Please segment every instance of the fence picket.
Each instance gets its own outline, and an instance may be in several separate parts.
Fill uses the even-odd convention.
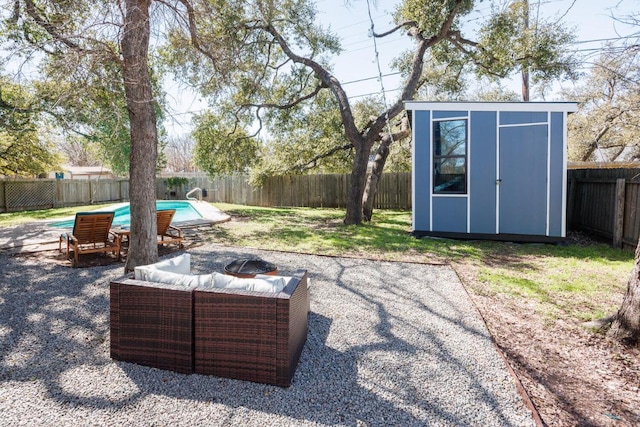
[[[239,175],[225,176],[213,179],[205,176],[189,176],[189,184],[168,188],[165,178],[158,178],[156,184],[157,199],[185,199],[187,192],[196,187],[207,190],[206,201],[260,206],[317,207],[340,208],[346,207],[347,193],[350,180],[350,174],[318,174],[274,177],[268,178],[262,187],[254,188],[250,185],[246,176]],[[28,209],[39,209],[127,201],[129,197],[129,182],[125,179],[104,180],[8,180],[0,181],[0,211],[16,211]],[[410,173],[390,173],[384,175],[380,181],[374,209],[411,209],[411,182]]]
[[[338,208],[345,208],[350,178],[350,174],[319,174],[268,178],[262,187],[254,188],[248,183],[248,177],[241,175],[225,176],[213,179],[206,176],[188,176],[189,183],[175,189],[168,189],[164,178],[157,178],[156,191],[158,199],[184,199],[187,192],[196,187],[207,190],[206,201],[259,206],[300,206]],[[614,214],[616,203],[623,203],[622,230],[622,245],[626,248],[635,248],[640,236],[640,176],[637,169],[573,169],[568,171],[568,183],[567,224],[569,229],[586,230],[612,240],[615,232],[614,224],[617,218]],[[129,197],[129,182],[125,179],[108,180],[0,180],[0,212],[10,212],[24,210],[126,201]],[[379,183],[374,209],[411,209],[411,173],[385,173]],[[616,179],[625,178],[624,199],[616,202]],[[171,196],[170,191],[174,191],[175,195]]]
[[[568,180],[570,189],[567,216],[570,229],[583,230],[610,240],[614,246],[621,246],[627,249],[635,249],[640,235],[640,219],[637,214],[640,210],[640,181],[638,181],[638,169],[578,169],[569,171]],[[616,216],[616,212],[620,212],[621,217]],[[620,187],[624,179],[624,188]]]

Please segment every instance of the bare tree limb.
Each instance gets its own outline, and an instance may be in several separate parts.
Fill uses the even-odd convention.
[[[313,91],[308,94],[295,99],[285,104],[266,103],[258,104],[243,104],[242,107],[267,108],[271,108],[284,110],[289,109],[307,100],[314,98],[322,89],[326,88],[325,84],[319,83]]]
[[[614,121],[625,113],[624,109],[617,113],[606,118],[605,123],[593,140],[589,145],[587,150],[582,157],[582,161],[588,161],[589,159],[598,148],[598,145],[600,141],[608,132],[611,128]]]
[[[260,27],[273,36],[284,52],[293,62],[302,64],[312,69],[318,79],[322,82],[322,86],[330,89],[335,95],[340,107],[340,112],[346,135],[348,140],[363,142],[363,138],[355,125],[353,113],[347,96],[339,81],[321,65],[312,59],[301,56],[294,53],[284,38],[273,25],[268,24]]]
[[[392,34],[399,30],[401,30],[405,28],[406,27],[417,27],[417,22],[415,21],[406,21],[389,30],[383,33],[377,34],[379,33],[372,32],[372,36],[378,38],[382,38]]]
[[[58,33],[57,30],[48,20],[41,16],[32,0],[25,0],[25,5],[27,14],[40,26],[50,35],[57,41],[62,43],[68,47],[74,50],[79,51],[83,51],[84,49],[64,36]]]
[[[317,166],[317,162],[322,159],[330,157],[338,152],[353,149],[354,147],[353,143],[349,143],[341,146],[337,146],[332,148],[328,150],[323,153],[317,155],[308,161],[301,164],[298,164],[291,167],[284,171],[285,174],[289,172],[302,172],[306,170],[312,169]]]

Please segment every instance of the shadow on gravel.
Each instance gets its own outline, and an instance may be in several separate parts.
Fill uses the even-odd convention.
[[[197,375],[184,375],[109,359],[109,281],[122,275],[122,263],[75,269],[56,263],[46,263],[34,258],[0,256],[0,390],[0,411],[8,424],[17,419],[28,424],[41,420],[41,413],[58,413],[63,421],[121,424],[130,419],[144,420],[144,425],[188,425],[195,419],[211,425],[272,425],[274,415],[277,425],[384,425],[421,426],[433,423],[440,425],[532,425],[530,416],[523,407],[485,329],[450,267],[381,262],[247,250],[209,245],[191,248],[193,273],[221,271],[232,259],[257,256],[277,264],[282,274],[289,274],[300,268],[308,268],[311,281],[311,309],[308,338],[291,387],[286,389],[261,384]]]

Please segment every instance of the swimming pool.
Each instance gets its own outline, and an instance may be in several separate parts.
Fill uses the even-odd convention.
[[[176,209],[176,212],[173,218],[172,223],[196,220],[204,218],[201,212],[196,208],[192,202],[188,201],[156,201],[156,210]],[[125,203],[99,209],[100,212],[107,212],[112,211],[115,213],[112,225],[114,227],[121,227],[128,228],[130,225],[130,208],[129,203]],[[64,228],[72,228],[74,224],[75,218],[60,221],[49,224],[50,226]]]

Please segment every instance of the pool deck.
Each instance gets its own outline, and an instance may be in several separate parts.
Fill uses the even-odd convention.
[[[71,231],[71,228],[53,227],[49,225],[53,220],[46,220],[42,221],[35,221],[10,227],[6,227],[0,228],[0,251],[14,253],[29,253],[53,250],[57,249],[61,233]],[[194,205],[203,217],[202,219],[171,223],[175,226],[184,229],[190,229],[210,226],[229,221],[231,216],[219,210],[207,202],[201,201],[193,201]],[[114,208],[124,205],[118,203]],[[99,210],[104,211],[105,207]],[[66,219],[73,219],[73,216]],[[63,217],[60,221],[65,220]]]

